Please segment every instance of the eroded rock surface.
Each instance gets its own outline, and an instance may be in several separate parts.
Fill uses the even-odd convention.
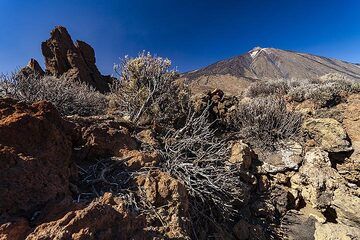
[[[321,118],[317,119],[311,118],[305,121],[303,125],[304,131],[309,134],[309,136],[317,142],[322,149],[331,152],[344,152],[352,150],[351,144],[348,139],[347,134],[341,124],[337,120],[330,118]]]
[[[82,209],[71,211],[61,218],[57,220],[39,225],[31,234],[27,236],[26,240],[53,239],[72,239],[76,240],[87,239],[99,239],[103,240],[108,239],[146,239],[149,237],[141,230],[145,225],[145,218],[131,214],[126,208],[124,203],[118,198],[114,198],[110,193],[106,193],[103,197],[90,203],[89,205]]]
[[[52,104],[45,102],[41,102],[30,105],[9,99],[0,99],[0,185],[2,190],[0,192],[0,213],[17,213],[21,212],[30,214],[38,207],[50,200],[63,197],[69,193],[70,160],[72,149],[71,142],[65,134],[65,122],[61,119],[59,114]]]

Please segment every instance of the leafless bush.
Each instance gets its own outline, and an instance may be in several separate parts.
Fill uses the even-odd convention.
[[[1,95],[32,103],[31,102],[46,100],[52,102],[63,115],[71,115],[75,114],[82,115],[94,115],[103,113],[103,112],[106,107],[106,103],[105,96],[85,84],[80,82],[62,78],[58,78],[47,76],[39,78],[35,77],[26,77],[20,76],[16,73],[0,76],[0,91]]]
[[[135,58],[131,58],[125,57],[123,62],[115,67],[120,76],[118,80],[111,88],[110,98],[117,106],[121,114],[136,123],[146,115],[160,122],[170,122],[180,115],[186,114],[187,109],[187,105],[189,101],[189,94],[188,89],[184,86],[176,85],[174,81],[178,74],[175,70],[170,70],[171,62],[170,60],[152,56],[150,53],[145,54],[144,52]]]
[[[200,115],[190,114],[184,127],[178,130],[170,131],[165,137],[163,154],[166,160],[164,164],[164,169],[184,184],[193,198],[192,206],[203,205],[208,209],[202,208],[202,212],[195,212],[200,218],[204,218],[201,213],[207,211],[212,213],[212,216],[207,215],[215,222],[216,217],[228,220],[236,211],[236,204],[243,202],[246,197],[246,185],[240,180],[239,173],[240,171],[237,165],[226,165],[226,161],[229,157],[230,153],[230,147],[225,139],[217,138],[215,130],[211,128],[212,123],[208,123],[207,109]],[[196,211],[200,209],[192,209]],[[200,203],[196,204],[197,200]]]
[[[264,81],[252,83],[246,90],[245,92],[245,96],[252,98],[259,97],[259,96],[280,95],[285,95],[288,91],[290,87],[288,82],[285,80],[274,80],[272,81]]]
[[[275,144],[280,140],[290,139],[295,137],[299,133],[302,122],[302,118],[301,114],[287,110],[285,101],[281,97],[269,96],[270,97],[255,98],[248,102],[239,104],[238,109],[234,118],[234,124],[237,128],[243,138],[245,138],[248,142],[257,147],[268,149],[273,149]]]

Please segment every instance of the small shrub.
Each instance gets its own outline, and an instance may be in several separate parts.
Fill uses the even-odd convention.
[[[275,144],[281,140],[291,139],[296,137],[300,130],[300,127],[302,123],[302,118],[301,114],[287,110],[285,101],[280,97],[270,96],[268,97],[256,98],[246,103],[240,103],[237,110],[236,115],[234,118],[234,124],[237,128],[242,138],[246,139],[249,142],[256,147],[272,150],[274,149]]]
[[[90,115],[102,114],[106,108],[107,105],[105,96],[95,90],[91,87],[85,84],[80,82],[62,78],[58,78],[47,76],[41,78],[31,77],[24,78],[15,73],[10,75],[4,75],[0,76],[0,92],[4,97],[8,97],[32,103],[36,101],[45,100],[53,103],[62,115],[71,115],[76,114],[85,116]]]
[[[141,119],[149,116],[159,122],[169,123],[173,121],[178,117],[187,113],[187,105],[189,101],[189,91],[186,86],[176,84],[175,80],[178,74],[175,70],[170,70],[171,62],[170,60],[152,56],[150,53],[145,54],[144,52],[135,58],[130,58],[126,57],[123,62],[115,67],[120,76],[117,82],[115,82],[111,88],[110,98],[118,108],[121,114],[136,123]]]
[[[207,218],[212,217],[212,221],[217,221],[215,215],[223,220],[221,221],[229,220],[236,211],[236,204],[243,202],[246,197],[246,186],[241,180],[239,175],[240,169],[235,165],[230,166],[226,165],[226,161],[230,156],[230,147],[225,139],[218,138],[214,129],[211,128],[212,124],[207,121],[208,117],[208,108],[199,116],[192,114],[189,115],[184,127],[178,130],[169,131],[165,137],[163,155],[165,158],[164,169],[184,184],[192,198],[192,203],[194,214],[199,218]],[[207,210],[210,215],[202,216]],[[203,206],[199,209],[196,207]]]
[[[292,101],[301,102],[308,99],[313,100],[321,106],[319,107],[329,107],[333,106],[337,104],[341,101],[344,96],[352,93],[356,93],[360,92],[358,87],[359,83],[347,80],[326,80],[326,81],[314,83],[303,84],[289,90],[288,95]]]
[[[253,83],[246,89],[245,94],[247,97],[253,98],[261,96],[278,95],[284,95],[288,92],[289,88],[289,83],[285,80],[277,80],[275,81],[266,81],[257,82]]]

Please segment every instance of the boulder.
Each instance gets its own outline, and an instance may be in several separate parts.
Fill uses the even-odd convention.
[[[93,87],[101,92],[109,92],[109,84],[113,79],[109,76],[102,76],[96,65],[95,53],[93,48],[88,44],[82,41],[77,41],[74,43],[66,28],[58,26],[51,31],[51,37],[41,44],[42,52],[45,58],[46,72],[47,74],[81,81]]]
[[[210,121],[221,120],[222,123],[229,122],[232,114],[235,110],[238,102],[238,98],[234,96],[229,95],[225,95],[223,91],[219,89],[215,89],[212,91],[208,91],[201,94],[198,94],[193,97],[193,101],[196,112],[201,112],[207,107],[209,107],[209,117]]]
[[[345,225],[353,227],[360,229],[360,217],[359,213],[360,205],[360,200],[359,193],[347,188],[343,186],[335,190],[334,193],[333,199],[331,203],[331,208],[335,211],[336,215],[336,221]]]
[[[79,160],[84,159],[93,159],[101,157],[117,156],[121,156],[120,152],[124,151],[137,149],[138,145],[135,139],[131,135],[127,125],[120,121],[117,121],[113,119],[104,117],[82,117],[75,116],[66,118],[76,126],[73,134],[76,142],[75,151],[76,158]]]
[[[69,194],[69,181],[70,173],[72,145],[66,134],[66,122],[62,120],[59,114],[53,105],[44,101],[30,105],[10,99],[0,99],[0,200],[0,212],[12,214],[15,213],[32,214],[35,209],[51,200],[62,198]]]
[[[314,217],[308,216],[296,210],[291,210],[286,213],[286,215],[282,218],[280,226],[283,233],[286,238],[286,239],[293,240],[314,240],[315,226],[315,224],[317,221]]]
[[[252,161],[253,154],[254,154],[248,145],[241,141],[237,141],[239,142],[236,142],[232,145],[230,158],[229,158],[228,162],[232,164],[239,164],[241,168],[246,169],[246,170],[250,168]]]
[[[359,228],[356,228],[348,226],[342,224],[328,223],[324,224],[316,223],[316,227],[314,235],[314,239],[317,240],[351,240],[360,239],[360,233]]]
[[[156,148],[159,147],[159,143],[157,139],[155,137],[156,133],[150,129],[147,129],[143,130],[138,133],[137,133],[136,137],[141,143],[144,147]]]
[[[27,234],[31,229],[28,222],[25,218],[17,218],[6,222],[2,224],[0,224],[0,239],[3,240],[24,240]]]
[[[150,239],[143,230],[145,223],[145,218],[131,213],[126,209],[126,205],[121,198],[115,197],[110,193],[106,193],[100,198],[92,202],[87,206],[81,209],[73,211],[70,211],[60,218],[56,220],[42,224],[36,227],[31,234],[27,236],[26,240],[65,239],[83,240],[88,239],[97,239],[101,240],[110,239]]]
[[[145,167],[149,168],[154,167],[158,164],[160,159],[160,155],[157,151],[149,152],[134,150],[128,150],[124,149],[119,152],[118,156],[122,158],[129,158],[129,160],[125,161],[125,166],[126,164],[127,168],[133,171],[139,170],[144,167]]]
[[[284,172],[290,170],[297,170],[302,161],[302,150],[303,152],[302,146],[298,143],[294,141],[289,141],[279,144],[275,152],[264,151],[255,149],[255,153],[258,154],[258,157],[262,164],[258,169],[260,173],[270,173],[274,174],[275,173]]]
[[[334,153],[351,151],[352,149],[351,144],[348,139],[347,134],[343,127],[337,120],[330,118],[310,118],[305,120],[302,127],[304,131],[308,136],[316,141],[316,142],[323,150]]]
[[[155,228],[157,232],[163,234],[170,239],[188,239],[190,235],[189,199],[188,194],[184,185],[166,173],[158,171],[153,171],[146,174],[141,175],[136,178],[136,182],[140,189],[140,193],[148,204],[150,204],[154,210],[152,214],[147,216],[148,226]]]
[[[313,207],[318,209],[325,210],[331,203],[333,196],[333,192],[342,182],[341,177],[336,170],[331,167],[331,163],[327,153],[323,151],[319,148],[315,148],[306,152],[303,163],[299,170],[291,179],[291,186],[297,190],[300,191],[302,196],[306,201],[311,203]]]

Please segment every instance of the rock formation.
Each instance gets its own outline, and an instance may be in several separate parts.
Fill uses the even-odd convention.
[[[29,63],[23,68],[19,71],[19,76],[23,78],[33,77],[36,78],[44,76],[45,73],[38,62],[34,59],[30,59]]]
[[[47,74],[54,75],[58,77],[63,76],[63,77],[81,81],[86,83],[98,90],[102,92],[106,92],[110,89],[108,85],[111,81],[111,76],[102,76],[96,65],[95,53],[93,48],[87,43],[78,40],[74,43],[66,28],[59,26],[51,31],[51,37],[41,45],[42,51],[45,58],[46,72]]]
[[[110,76],[105,76],[101,74],[96,65],[95,51],[90,45],[82,41],[78,40],[74,43],[66,28],[61,26],[57,26],[50,33],[51,37],[41,44],[42,53],[45,59],[45,72],[41,67],[39,63],[34,59],[31,59],[26,67],[22,68],[19,73],[19,76],[25,78],[32,77],[37,78],[45,75],[50,75],[58,77],[62,77],[76,81],[80,81],[85,83],[99,91],[104,93],[109,91],[109,85],[114,79]]]

